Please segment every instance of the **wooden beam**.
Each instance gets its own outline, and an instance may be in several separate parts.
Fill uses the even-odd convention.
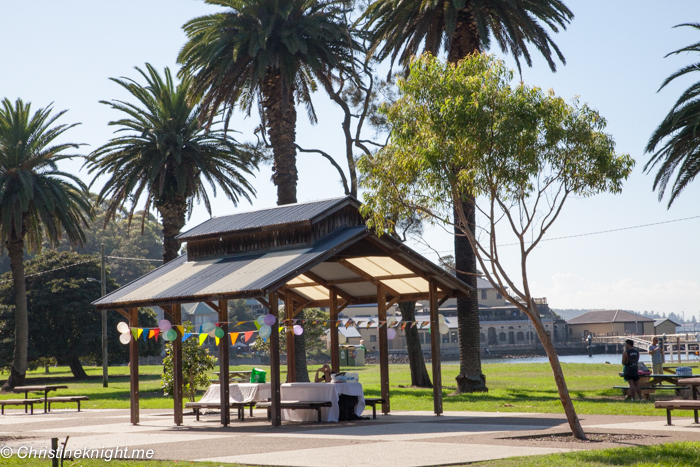
[[[256,297],[255,299],[260,303],[266,308],[270,309],[270,305],[269,302],[262,297]]]
[[[280,365],[279,330],[277,322],[272,328],[270,339],[270,370],[271,376],[270,380],[271,384],[271,421],[273,427],[281,426],[281,410]],[[269,293],[269,303],[272,307],[268,307],[268,313],[272,313],[277,319],[278,313],[278,296],[276,290]]]
[[[441,371],[441,362],[440,343],[441,335],[439,331],[439,308],[437,296],[437,286],[434,280],[431,280],[429,284],[430,320],[431,351],[432,361],[434,410],[436,417],[443,413],[442,394]]]
[[[132,425],[138,425],[139,421],[139,361],[138,339],[132,337],[130,344],[130,415]],[[130,327],[138,327],[138,308],[129,308],[129,321]]]
[[[313,280],[319,285],[329,288],[330,286],[335,285],[334,283],[339,281],[330,281],[322,278],[311,271],[306,271],[308,272],[302,274]],[[353,297],[341,290],[337,288],[335,293],[346,300],[352,300]],[[365,279],[361,278],[358,282],[367,282]]]
[[[230,425],[229,392],[229,346],[228,323],[228,301],[222,300],[217,304],[210,303],[208,306],[214,305],[212,308],[218,312],[219,325],[224,332],[224,336],[219,340],[219,370],[221,417],[221,425],[226,426]]]
[[[338,308],[338,314],[343,311],[346,307],[352,303],[351,301],[346,301],[339,307]]]
[[[439,300],[438,304],[438,308],[444,304],[448,299],[452,297],[452,293],[453,292],[449,291]]]
[[[329,290],[329,296],[330,304],[329,308],[330,318],[330,326],[329,330],[330,336],[331,370],[334,373],[340,373],[339,343],[338,328],[337,323],[339,311],[337,301],[337,295],[335,287],[331,286]]]
[[[282,287],[282,291],[284,291],[285,295],[291,295],[292,299],[302,304],[298,307],[294,309],[293,303],[289,308],[293,310],[290,317],[286,312],[287,308],[286,298],[285,301],[285,319],[291,319],[313,302],[313,300],[310,300],[303,296],[290,289]]]
[[[317,286],[324,286],[348,284],[370,282],[361,276],[356,278],[352,278],[331,280],[320,280],[314,279],[315,282],[287,284],[287,287],[298,288]],[[378,276],[373,278],[378,281],[417,278],[422,277],[415,274],[396,274],[398,275]],[[308,276],[308,272],[303,274],[304,275]]]
[[[117,312],[128,320],[132,319],[131,318],[129,311],[127,311],[123,309],[115,309]]]
[[[380,375],[381,397],[386,401],[382,406],[382,411],[386,416],[390,411],[389,373],[388,344],[387,330],[388,326],[386,312],[386,296],[385,287],[381,282],[377,287],[378,320],[380,322],[384,321],[386,325],[382,326],[378,323],[380,362]]]
[[[375,278],[360,268],[354,265],[345,259],[339,259],[338,262],[345,267],[349,269],[356,274],[364,278],[369,282],[377,286],[381,284],[384,288],[384,290],[389,292],[394,296],[398,296],[400,295],[397,291],[375,279]]]
[[[287,382],[297,382],[296,377],[295,368],[296,370],[294,339],[293,326],[288,325],[286,328],[287,356]],[[294,298],[295,294],[287,289],[285,296],[285,318],[288,320],[293,319],[297,312],[294,308]]]
[[[398,301],[402,300],[401,296],[400,295],[392,298],[386,305],[386,309],[388,309],[392,306],[396,304]]]
[[[219,305],[211,301],[205,301],[204,303],[206,304],[216,312],[219,313]],[[217,318],[220,319],[220,318],[221,317]],[[226,320],[227,322],[227,319]]]
[[[173,362],[173,388],[174,410],[174,421],[177,426],[183,425],[183,389],[182,358],[182,335],[177,328],[173,326],[177,333],[177,338],[172,342]],[[172,307],[173,316],[172,325],[181,325],[181,305],[177,304]]]

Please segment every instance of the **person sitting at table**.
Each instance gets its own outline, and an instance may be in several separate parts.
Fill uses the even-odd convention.
[[[661,353],[661,348],[658,343],[659,341],[658,337],[653,337],[652,344],[649,346],[648,351],[651,356],[653,374],[663,374],[663,361]]]
[[[642,400],[641,389],[639,381],[640,377],[638,371],[639,351],[634,346],[634,341],[630,339],[625,341],[626,344],[625,349],[622,355],[623,373],[624,380],[628,382],[630,390],[630,397],[633,401],[636,393],[640,401]]]

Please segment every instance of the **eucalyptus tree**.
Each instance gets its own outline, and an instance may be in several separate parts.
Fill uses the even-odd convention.
[[[201,202],[211,216],[211,203],[206,189],[207,183],[216,195],[217,186],[235,206],[242,198],[250,202],[255,191],[249,180],[257,166],[257,154],[226,135],[223,129],[206,130],[199,123],[202,109],[192,97],[193,79],[185,76],[177,85],[167,66],[163,77],[147,62],[145,71],[135,67],[145,82],[145,86],[130,78],[110,78],[135,98],[135,103],[118,100],[101,102],[122,113],[123,117],[108,124],[116,128],[117,136],[90,154],[86,162],[89,173],[96,173],[93,185],[105,173],[108,177],[98,195],[97,203],[107,203],[105,222],[112,221],[129,202],[128,218],[130,223],[141,198],[145,195],[144,220],[152,206],[160,212],[163,228],[163,262],[167,263],[177,257],[181,244],[175,239],[185,224],[187,214],[192,212],[194,201]]]
[[[13,283],[15,328],[13,359],[9,377],[2,390],[23,385],[28,365],[28,335],[29,325],[25,276],[23,257],[26,248],[40,252],[44,239],[56,247],[64,234],[72,245],[79,246],[85,241],[84,228],[90,218],[90,203],[87,188],[77,176],[59,170],[58,162],[77,156],[66,151],[80,147],[74,143],[56,143],[67,131],[78,124],[54,124],[67,111],[62,111],[52,115],[53,108],[48,106],[31,113],[31,104],[18,99],[13,103],[5,97],[0,109],[0,248],[7,250],[11,265],[11,274]]]
[[[203,120],[209,122],[222,107],[228,120],[237,106],[249,115],[256,103],[273,152],[273,181],[277,188],[277,205],[297,203],[296,130],[297,113],[296,104],[303,104],[312,123],[316,122],[317,118],[310,96],[318,88],[318,82],[331,82],[333,71],[346,69],[352,61],[356,43],[345,17],[351,12],[349,2],[338,0],[204,0],[207,4],[225,7],[221,12],[192,19],[183,26],[188,40],[181,50],[178,59],[183,66],[182,73],[193,76],[193,95],[202,96]],[[305,339],[304,335],[295,337],[296,375],[300,381],[308,381],[306,362]]]
[[[669,184],[675,173],[668,204],[669,208],[678,196],[700,172],[700,135],[698,131],[700,124],[700,81],[693,84],[683,92],[666,116],[653,133],[645,150],[652,155],[644,168],[647,173],[658,167],[654,180],[653,189],[658,190],[659,200],[663,199]],[[684,67],[669,76],[662,84],[659,91],[664,88],[676,79],[698,71],[700,67],[700,63],[695,63]],[[696,53],[700,52],[700,41],[672,52],[666,56],[689,52]],[[700,24],[696,23],[691,24],[687,23],[675,27],[685,26],[700,30]]]
[[[390,59],[392,66],[397,59],[406,70],[412,58],[423,51],[436,56],[444,50],[448,60],[452,65],[472,54],[489,50],[494,40],[503,52],[514,56],[519,69],[523,58],[528,66],[532,66],[532,57],[528,48],[531,44],[542,54],[552,71],[556,70],[555,58],[565,63],[564,57],[547,30],[555,32],[565,28],[574,16],[562,0],[374,0],[360,20],[364,29],[370,32],[373,44],[370,53],[380,59]],[[473,297],[457,299],[460,352],[460,372],[457,378],[457,392],[487,391],[484,375],[481,370],[478,305],[478,300],[475,293]],[[476,290],[477,268],[476,258],[465,236],[460,234],[460,219],[465,219],[473,234],[475,223],[475,207],[472,193],[462,193],[463,213],[454,212],[455,226],[455,267],[457,276]]]

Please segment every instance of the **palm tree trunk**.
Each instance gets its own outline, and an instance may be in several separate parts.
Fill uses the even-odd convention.
[[[74,378],[79,380],[83,380],[88,378],[88,376],[84,370],[78,356],[74,355],[68,358],[67,363],[72,373]]]
[[[181,231],[185,224],[187,209],[187,202],[185,198],[177,195],[174,200],[160,204],[157,207],[162,217],[163,233],[163,265],[177,258],[180,248],[181,242],[175,238]]]
[[[405,330],[409,364],[411,375],[412,386],[417,387],[432,388],[433,386],[428,373],[422,351],[417,328],[415,325]],[[401,312],[403,322],[410,321],[415,321],[415,301],[409,301],[405,302],[399,302],[398,306]]]
[[[10,259],[15,299],[15,341],[13,359],[10,375],[6,383],[3,385],[2,390],[6,391],[10,390],[16,386],[21,386],[25,384],[26,372],[28,368],[28,312],[24,265],[23,261],[24,249],[24,243],[22,238],[18,238],[13,235],[7,245],[8,255]]]
[[[297,180],[295,136],[296,116],[296,111],[294,103],[294,88],[284,90],[281,75],[278,69],[270,67],[267,71],[262,88],[264,98],[263,105],[268,132],[273,151],[274,160],[272,180],[277,187],[277,205],[297,203],[296,190]],[[295,374],[297,382],[308,382],[309,380],[306,358],[305,339],[305,334],[294,336]],[[303,319],[303,312],[298,315],[298,319]]]
[[[459,226],[460,217],[457,212],[454,213],[455,225],[455,265],[457,278],[471,286],[474,291],[469,297],[458,298],[457,303],[460,363],[460,372],[456,378],[457,386],[456,393],[483,392],[488,392],[485,380],[485,376],[482,372],[480,354],[480,332],[477,287],[477,272],[476,257],[467,237],[463,232],[468,227],[473,233],[475,228],[475,205],[473,197],[469,196],[463,204],[464,216],[467,220],[469,226]],[[456,205],[454,209],[459,209]]]
[[[455,211],[454,243],[455,247],[455,267],[457,271],[457,277],[472,287],[474,291],[471,297],[457,299],[457,305],[460,363],[460,372],[456,378],[457,386],[456,393],[483,392],[488,391],[481,367],[480,350],[480,335],[477,288],[476,284],[477,272],[477,265],[476,258],[467,238],[457,225],[459,217]],[[480,41],[470,2],[466,3],[465,8],[457,12],[455,31],[450,40],[450,47],[448,53],[448,61],[454,64],[471,54],[480,52]],[[464,217],[468,220],[470,232],[475,233],[475,200],[470,194],[463,194],[463,200]]]

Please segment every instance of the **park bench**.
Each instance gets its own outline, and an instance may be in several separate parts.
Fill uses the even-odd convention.
[[[678,391],[688,389],[684,386],[672,385],[658,385],[656,386],[649,386],[641,387],[642,395],[645,399],[649,399],[650,395],[659,390],[675,390],[678,396]],[[613,389],[620,389],[626,397],[630,397],[629,394],[629,386],[614,386]]]
[[[672,427],[671,410],[694,410],[695,424],[699,423],[698,418],[698,410],[700,410],[700,400],[671,400],[669,401],[656,401],[654,405],[658,409],[665,409],[667,412],[667,425]]]
[[[368,405],[372,405],[373,419],[376,419],[376,405],[378,404],[382,405],[386,404],[386,400],[382,398],[365,398],[365,404]]]
[[[4,409],[6,405],[13,406],[19,406],[23,405],[25,409],[26,414],[28,405],[31,409],[31,414],[33,414],[33,404],[42,402],[42,399],[30,399],[24,398],[26,399],[12,399],[0,400],[0,413],[4,416]]]
[[[89,396],[59,396],[57,397],[50,397],[45,400],[48,404],[48,412],[51,412],[51,403],[77,403],[77,409],[80,413],[80,407],[81,401],[85,401],[89,400]]]
[[[200,421],[200,413],[201,409],[221,409],[220,403],[214,402],[185,402],[185,408],[193,408],[197,421]],[[257,404],[254,400],[249,402],[229,402],[229,410],[235,407],[238,411],[238,419],[242,421],[244,420],[245,407],[250,407],[250,416],[253,417],[253,410]]]
[[[321,409],[324,407],[332,407],[332,403],[329,401],[280,401],[280,409],[289,409],[293,410],[302,409],[312,409],[317,411],[319,424],[322,420]],[[272,402],[264,402],[257,405],[260,408],[267,408],[267,412],[268,420],[271,420],[271,410]]]

